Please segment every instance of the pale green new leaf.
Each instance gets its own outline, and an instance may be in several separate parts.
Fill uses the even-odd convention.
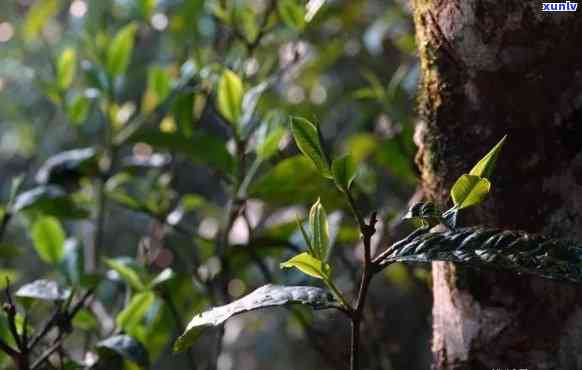
[[[337,186],[341,191],[346,192],[350,189],[352,183],[357,175],[357,167],[355,161],[351,155],[345,155],[334,160],[332,164],[332,171],[335,182]]]
[[[470,171],[470,175],[479,176],[485,178],[489,178],[492,174],[497,159],[505,141],[508,135],[505,135]]]
[[[104,261],[107,266],[117,272],[121,277],[124,280],[134,289],[138,291],[141,291],[145,289],[145,286],[137,271],[136,271],[126,264],[118,260],[114,259],[105,259]]]
[[[35,40],[38,35],[42,30],[50,18],[58,13],[60,2],[59,0],[37,0],[31,7],[26,16],[23,27],[24,39],[28,42]]]
[[[305,27],[305,12],[304,7],[297,2],[297,0],[279,0],[277,6],[278,4],[278,11],[279,15],[285,24],[290,27],[300,31]]]
[[[106,62],[106,68],[108,72],[113,78],[124,74],[126,71],[130,61],[134,46],[135,39],[135,34],[138,28],[138,26],[134,23],[130,23],[124,27],[115,35],[107,51]]]
[[[60,89],[64,90],[70,87],[73,81],[75,75],[76,69],[76,65],[77,59],[75,50],[71,48],[66,48],[59,57],[57,64],[57,83]]]
[[[222,116],[231,124],[238,128],[242,110],[242,101],[244,94],[243,84],[239,76],[227,69],[223,73],[219,81],[218,86],[217,97],[218,109]]]
[[[328,278],[330,270],[331,269],[329,265],[315,258],[308,253],[304,252],[280,264],[280,268],[297,268],[302,272],[308,275],[316,278],[325,280]]]
[[[304,155],[311,159],[323,176],[332,179],[331,171],[321,142],[317,127],[306,119],[298,117],[293,117],[291,120],[291,132],[298,147]]]
[[[311,208],[309,216],[309,221],[312,231],[312,244],[314,253],[316,253],[312,256],[321,261],[325,260],[329,246],[329,227],[326,212],[319,199]]]
[[[127,332],[129,332],[139,324],[155,300],[155,294],[151,291],[145,291],[134,295],[127,306],[119,313],[116,319],[117,326]]]
[[[451,190],[451,196],[455,206],[458,210],[469,207],[482,202],[490,191],[491,183],[487,179],[479,177],[479,176],[464,174],[455,183]]]
[[[269,158],[275,154],[279,149],[279,144],[285,135],[285,129],[281,127],[277,127],[267,135],[263,142],[258,145],[256,151],[257,151],[257,155],[261,160],[265,160]]]
[[[48,263],[55,264],[59,263],[63,259],[64,251],[65,233],[58,219],[51,216],[46,216],[41,218],[32,225],[32,238],[35,249],[43,261]]]

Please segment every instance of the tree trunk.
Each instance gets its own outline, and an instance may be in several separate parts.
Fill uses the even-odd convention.
[[[419,147],[417,162],[422,172],[422,184],[427,197],[444,206],[447,202],[449,189],[458,176],[469,171],[472,165],[505,134],[509,135],[492,179],[493,189],[491,196],[483,205],[461,215],[465,222],[542,233],[555,237],[582,239],[582,45],[582,10],[570,13],[542,13],[542,2],[522,0],[414,0],[417,37],[422,63],[422,82],[419,102],[421,117],[415,138]],[[466,269],[446,263],[433,263],[434,321],[433,348],[436,369],[489,369],[498,368],[555,369],[582,369],[582,289],[576,285],[505,273]]]

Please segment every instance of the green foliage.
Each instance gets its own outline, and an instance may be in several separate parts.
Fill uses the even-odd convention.
[[[127,332],[131,333],[143,318],[155,300],[155,294],[150,291],[143,291],[145,292],[136,293],[131,299],[127,305],[117,316],[116,320],[117,326]]]
[[[320,279],[327,279],[330,268],[325,262],[321,260],[316,258],[309,253],[303,252],[280,264],[281,268],[297,268],[302,272],[310,276]]]
[[[305,13],[303,7],[295,0],[283,0],[277,2],[278,10],[280,16],[287,26],[300,31],[305,27]]]
[[[290,124],[292,134],[298,147],[305,156],[312,160],[315,165],[323,176],[331,179],[332,177],[328,160],[321,141],[321,135],[317,127],[306,119],[299,117],[293,117]]]
[[[106,69],[110,76],[114,78],[119,76],[125,74],[130,62],[135,42],[134,38],[138,28],[137,24],[130,23],[116,33],[107,49],[106,64]]]
[[[24,39],[29,42],[35,40],[38,36],[38,35],[51,17],[58,13],[60,2],[59,0],[47,0],[45,1],[36,1],[30,9],[27,14],[23,29],[24,35]]]
[[[451,190],[451,194],[455,207],[460,210],[480,203],[483,201],[489,192],[492,184],[487,179],[477,176],[464,174],[456,181]]]
[[[166,351],[186,317],[213,305],[212,326],[244,311],[293,303],[350,310],[350,305],[332,279],[332,273],[348,292],[358,262],[346,247],[360,241],[361,230],[350,217],[345,197],[348,192],[359,206],[373,198],[381,208],[397,194],[408,194],[416,182],[411,166],[412,98],[414,70],[410,51],[405,51],[408,62],[391,77],[383,64],[375,66],[370,39],[392,40],[396,48],[412,27],[390,3],[385,14],[370,13],[366,3],[282,1],[273,2],[180,0],[172,1],[25,1],[9,0],[2,21],[17,31],[1,46],[6,52],[0,62],[0,136],[3,154],[10,162],[4,177],[24,179],[11,190],[1,188],[0,222],[1,256],[11,268],[0,271],[0,287],[5,286],[4,276],[19,284],[16,320],[22,328],[23,308],[30,319],[29,339],[42,332],[39,322],[58,322],[63,344],[61,368],[81,368],[67,353],[99,354],[95,369],[129,369],[162,367],[171,362],[177,368],[216,368],[213,348],[196,349],[194,362],[167,360]],[[297,268],[328,288],[268,286],[244,296],[247,292],[268,282],[307,278],[297,271],[281,272],[277,263],[290,258],[280,266]],[[175,347],[185,350],[208,324],[197,315]],[[367,81],[379,85],[383,92],[355,102],[352,97]],[[28,351],[31,364],[53,343],[45,335]],[[287,216],[313,203],[305,223],[298,226]],[[392,134],[387,127],[374,127],[385,114],[396,123]],[[42,263],[17,265],[31,254],[38,254]],[[296,116],[321,117],[321,128],[302,118],[291,118]],[[12,368],[10,356],[0,357],[0,368]],[[308,332],[309,320],[301,320],[301,332]],[[336,158],[332,155],[337,149],[352,154]],[[18,348],[6,326],[9,345]],[[370,67],[369,73],[357,70],[361,64]],[[87,340],[76,341],[80,329]],[[99,310],[88,310],[89,299]],[[341,253],[331,253],[335,245],[342,248]],[[386,27],[389,22],[400,22],[398,27]],[[295,144],[304,155],[295,156]],[[399,29],[398,34],[378,29]],[[103,340],[102,333],[116,333]],[[30,275],[41,279],[30,283]],[[54,366],[46,362],[36,367]]]
[[[77,59],[75,50],[71,48],[66,48],[61,54],[58,60],[57,67],[57,83],[59,88],[63,90],[69,88],[75,76]]]
[[[145,289],[145,285],[141,278],[139,273],[128,263],[122,260],[116,259],[107,259],[103,262],[105,262],[107,266],[119,274],[122,279],[131,287],[137,291],[142,291]]]
[[[470,175],[473,175],[485,178],[490,178],[493,172],[497,159],[505,141],[508,135],[506,135],[475,165],[470,171]]]
[[[33,240],[35,249],[42,260],[48,263],[57,264],[64,258],[64,251],[65,233],[58,219],[50,216],[46,216],[39,219],[33,224],[32,229],[31,236]]]
[[[243,85],[241,79],[233,72],[227,69],[222,74],[218,83],[217,97],[218,109],[219,111],[226,120],[238,130],[242,109],[242,102],[244,91]]]

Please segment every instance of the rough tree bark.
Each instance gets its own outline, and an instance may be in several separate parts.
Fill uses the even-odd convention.
[[[493,194],[484,205],[468,213],[466,220],[472,223],[544,233],[557,237],[582,239],[582,46],[582,9],[572,13],[542,13],[540,0],[414,0],[416,29],[422,64],[420,103],[421,122],[417,128],[416,140],[419,147],[417,162],[422,172],[422,183],[427,197],[441,204],[447,203],[448,190],[459,175],[466,172],[504,134],[510,134],[493,177]],[[582,289],[578,286],[504,273],[463,269],[446,263],[435,263],[433,267],[434,289],[434,324],[433,349],[436,369],[482,369],[505,368],[549,369],[582,369]]]

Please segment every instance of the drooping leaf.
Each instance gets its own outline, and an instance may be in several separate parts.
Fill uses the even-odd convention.
[[[402,262],[425,263],[436,261],[447,261],[470,266],[511,271],[518,274],[531,274],[547,278],[580,283],[582,279],[582,244],[579,242],[560,239],[551,239],[543,236],[517,231],[472,227],[457,229],[453,231],[418,233],[393,245],[389,254],[379,262],[380,266],[385,266],[393,262]]]
[[[62,288],[57,282],[50,280],[40,279],[21,287],[16,291],[15,296],[22,298],[26,298],[50,301],[62,301],[68,299],[71,292],[69,289]]]
[[[506,134],[470,171],[470,175],[473,175],[485,178],[490,178],[494,169],[496,161],[507,137]]]
[[[35,250],[43,261],[55,265],[59,263],[63,259],[64,251],[65,233],[58,219],[51,216],[46,216],[39,219],[33,224],[31,234],[34,244]]]
[[[99,353],[110,351],[142,367],[149,367],[149,356],[147,351],[141,343],[132,337],[125,335],[115,335],[97,343],[97,346]]]
[[[332,171],[335,182],[337,186],[341,191],[346,192],[350,189],[352,183],[357,175],[357,168],[356,164],[351,155],[344,155],[334,160],[332,164]]]
[[[315,254],[313,257],[321,261],[325,261],[329,247],[330,242],[329,237],[329,228],[326,211],[325,210],[319,199],[312,207],[309,214],[309,221],[312,232],[312,244]]]
[[[41,212],[46,215],[51,215],[60,218],[83,218],[88,217],[88,212],[76,205],[70,197],[66,194],[62,188],[52,185],[47,186],[40,186],[19,194],[15,199],[12,208],[12,212],[15,213],[28,210]]]
[[[279,15],[286,25],[294,29],[298,30],[302,30],[305,26],[305,11],[303,7],[295,0],[281,0],[277,2],[278,7],[278,11]]]
[[[301,286],[289,286],[273,285],[269,284],[257,289],[251,293],[238,300],[226,305],[217,307],[197,315],[191,320],[182,336],[176,342],[174,346],[174,351],[183,351],[192,345],[196,340],[201,330],[205,327],[220,325],[231,317],[246,312],[276,306],[280,306],[290,304],[300,304],[312,306],[316,309],[323,309],[336,307],[336,303],[331,295],[325,290],[317,287]]]
[[[116,322],[117,326],[127,332],[131,332],[141,321],[155,300],[155,294],[151,291],[143,291],[145,292],[136,293],[124,309],[117,315]]]
[[[98,171],[98,163],[99,157],[95,148],[83,148],[65,151],[48,158],[36,174],[36,181],[41,184],[46,184],[50,183],[65,186],[70,183],[77,182],[81,176],[90,176],[95,175]]]
[[[127,263],[120,259],[105,259],[105,264],[110,268],[117,272],[124,281],[128,283],[131,287],[137,291],[142,291],[146,288],[138,272]]]
[[[233,72],[227,69],[223,73],[218,83],[217,100],[218,110],[225,119],[232,125],[238,128],[240,124],[240,120],[242,112],[242,103],[244,91],[243,85],[240,77]]]
[[[333,179],[327,158],[324,151],[323,146],[320,140],[320,135],[316,126],[304,118],[298,117],[293,117],[291,120],[291,131],[298,147],[304,155],[311,159],[322,175],[330,179]]]
[[[317,259],[308,253],[304,252],[291,258],[291,259],[280,264],[280,268],[297,268],[302,272],[310,276],[320,279],[324,279],[328,278],[331,267],[326,263],[322,261]]]
[[[70,87],[75,75],[77,59],[75,50],[71,48],[66,48],[59,57],[57,64],[57,83],[60,89],[65,90]]]
[[[135,23],[130,23],[117,32],[110,44],[107,50],[106,63],[106,69],[110,76],[115,77],[125,74],[130,62],[135,40],[135,34],[138,28]]]
[[[455,207],[459,210],[475,205],[483,201],[489,192],[492,184],[487,179],[479,177],[479,176],[464,174],[456,181],[451,190],[451,194]]]

